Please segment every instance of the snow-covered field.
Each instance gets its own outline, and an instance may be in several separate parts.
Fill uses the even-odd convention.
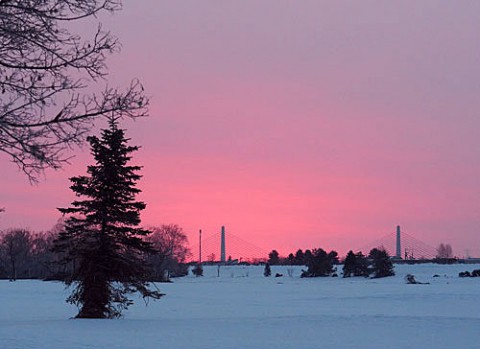
[[[299,279],[300,268],[272,267],[272,272],[285,274],[282,278],[263,278],[263,267],[223,266],[217,278],[217,267],[205,267],[205,277],[196,278],[191,276],[178,279],[173,283],[158,285],[167,295],[157,302],[150,302],[147,306],[138,298],[122,320],[74,320],[68,319],[76,314],[76,309],[64,302],[67,292],[61,283],[34,281],[0,282],[1,311],[0,316],[0,349],[15,349],[36,348],[41,349],[148,348],[210,348],[257,348],[261,349],[280,348],[370,348],[429,349],[480,348],[480,278],[458,278],[458,271],[480,269],[480,265],[396,265],[396,277],[380,279],[349,278],[329,278]],[[407,285],[403,277],[409,273],[414,274],[417,280],[431,283],[427,285]],[[288,277],[288,269],[294,274]]]

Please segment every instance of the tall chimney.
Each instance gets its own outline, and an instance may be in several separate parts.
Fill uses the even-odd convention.
[[[225,228],[223,225],[221,228],[221,262],[224,263],[226,262],[226,257],[225,236]]]
[[[401,259],[401,235],[400,226],[397,226],[396,235],[396,257],[397,259]]]

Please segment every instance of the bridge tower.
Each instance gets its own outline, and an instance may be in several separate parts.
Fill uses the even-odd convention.
[[[226,261],[226,246],[225,228],[223,225],[221,228],[221,260],[219,260],[223,263],[227,262]]]
[[[400,259],[402,258],[401,253],[401,232],[400,227],[398,224],[396,231],[396,256],[394,256],[398,259]]]

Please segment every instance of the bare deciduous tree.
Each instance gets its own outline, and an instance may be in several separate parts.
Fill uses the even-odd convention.
[[[54,266],[54,261],[55,255],[51,250],[53,246],[53,240],[57,236],[49,232],[31,233],[30,254],[28,269],[29,273],[28,277],[32,278],[47,279],[55,276]]]
[[[31,248],[31,237],[30,232],[24,229],[13,229],[8,231],[2,236],[1,245],[3,251],[2,255],[3,254],[6,259],[6,263],[8,266],[9,272],[9,276],[10,280],[15,281],[17,278],[17,272],[20,267],[27,261]]]
[[[175,224],[157,226],[149,229],[152,233],[147,239],[153,246],[157,252],[156,256],[152,256],[151,261],[157,271],[157,277],[160,279],[167,280],[170,278],[170,274],[179,263],[183,263],[190,254],[188,247],[188,239],[181,227]]]
[[[439,258],[443,259],[448,258],[453,258],[453,252],[452,248],[450,244],[445,244],[441,243],[437,248],[437,253],[436,257]]]
[[[64,151],[81,142],[96,118],[102,115],[136,117],[145,115],[148,101],[143,94],[143,89],[138,81],[133,81],[123,92],[104,83],[107,75],[106,56],[119,50],[119,43],[111,33],[103,29],[101,23],[97,23],[97,28],[90,40],[86,40],[79,34],[71,31],[72,24],[83,21],[90,26],[92,21],[98,21],[98,15],[102,12],[115,12],[121,8],[121,0],[0,0],[0,150],[7,154],[31,180],[35,181],[39,173],[48,168],[57,168],[69,160]],[[92,89],[103,92],[92,94]]]

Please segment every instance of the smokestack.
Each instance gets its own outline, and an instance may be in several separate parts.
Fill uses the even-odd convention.
[[[226,255],[225,238],[225,228],[223,225],[221,228],[221,262],[224,263],[226,262]]]
[[[400,226],[397,226],[396,235],[396,257],[397,259],[401,259],[401,235]]]

